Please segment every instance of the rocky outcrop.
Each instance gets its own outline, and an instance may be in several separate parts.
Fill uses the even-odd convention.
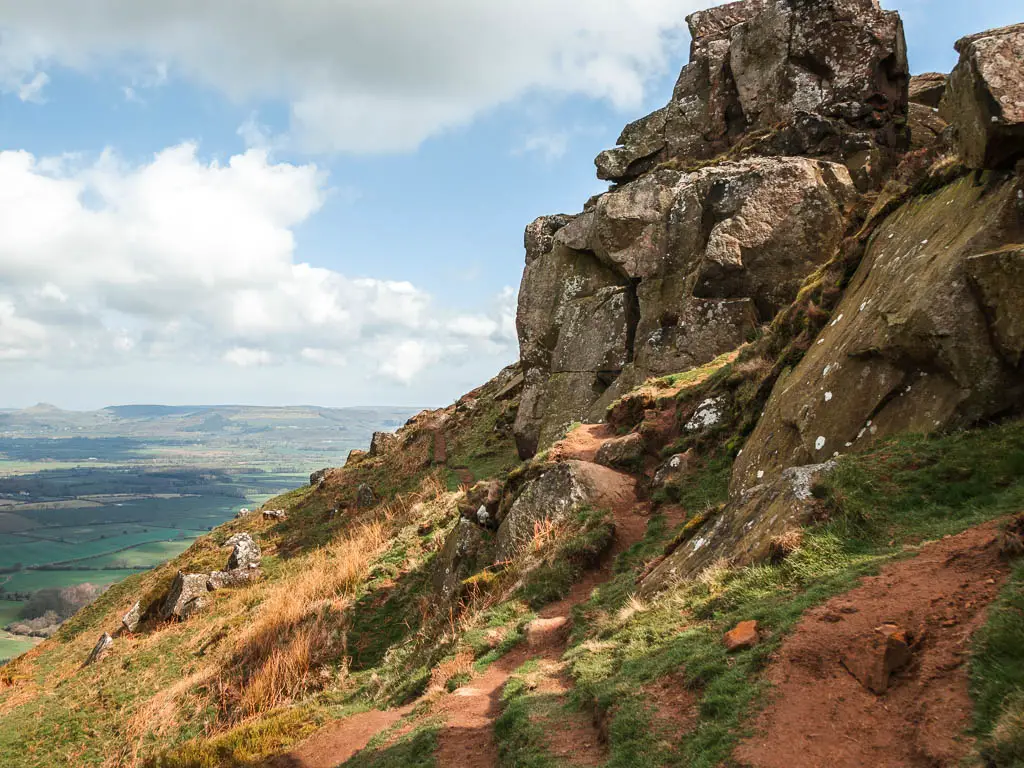
[[[310,475],[309,482],[310,486],[316,487],[326,480],[327,475],[330,471],[329,467],[314,472]]]
[[[897,13],[881,11],[876,0],[824,0],[812,3],[801,0],[744,0],[693,14],[688,19],[692,39],[690,63],[682,70],[669,105],[627,126],[615,148],[602,153],[596,160],[599,178],[622,183],[636,178],[667,159],[678,158],[690,163],[719,155],[748,130],[778,130],[787,123],[791,129],[777,150],[798,139],[795,153],[837,155],[853,148],[843,146],[849,136],[856,143],[883,146],[900,146],[899,122],[905,113],[908,70],[902,24]]]
[[[398,438],[394,433],[386,432],[375,432],[372,436],[370,445],[369,456],[374,457],[379,456],[393,449],[398,443]]]
[[[639,433],[630,433],[630,434],[604,442],[598,450],[595,459],[596,463],[610,468],[628,471],[637,471],[643,459],[645,448],[643,438]]]
[[[961,58],[950,77],[940,110],[946,120],[955,125],[957,141],[961,156],[970,167],[990,169],[1009,168],[1024,155],[1024,81],[1021,77],[1024,59],[1024,23],[967,36],[955,44]]]
[[[847,168],[836,163],[802,158],[758,158],[725,163],[688,173],[660,170],[601,196],[590,210],[574,217],[553,217],[536,221],[527,230],[527,264],[522,282],[517,322],[525,384],[514,430],[522,457],[550,445],[574,421],[600,420],[608,403],[649,376],[677,372],[701,365],[742,344],[755,327],[792,301],[803,279],[833,255],[846,229],[848,213],[856,192]]]
[[[234,569],[227,571],[216,571],[210,574],[207,580],[206,585],[208,591],[245,586],[259,579],[261,572],[257,566]]]
[[[208,574],[186,574],[182,572],[178,572],[160,610],[160,614],[163,619],[185,619],[205,607],[209,576]]]
[[[225,543],[225,547],[231,546],[233,549],[228,561],[228,570],[255,568],[259,566],[261,561],[261,552],[258,545],[249,533],[243,533],[232,535]]]
[[[1024,390],[1024,374],[1019,367],[1022,333],[1019,297],[1024,295],[1024,277],[1019,243],[1024,242],[1024,184],[1018,176],[1004,175],[980,185],[966,177],[926,197],[914,199],[890,216],[875,234],[865,256],[833,318],[793,372],[778,381],[764,413],[735,465],[731,490],[737,494],[777,477],[785,467],[819,462],[844,453],[865,448],[881,437],[906,432],[924,433],[969,424],[1002,413],[1019,402]]]

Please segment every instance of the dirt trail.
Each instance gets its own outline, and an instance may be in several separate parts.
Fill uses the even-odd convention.
[[[493,722],[501,713],[501,695],[504,685],[515,670],[529,659],[539,659],[548,666],[561,668],[560,661],[566,647],[572,609],[587,599],[595,587],[611,579],[613,557],[641,539],[646,531],[648,509],[637,503],[634,477],[585,462],[580,467],[594,488],[599,502],[611,509],[615,520],[616,536],[613,550],[599,569],[590,572],[572,588],[566,597],[538,611],[538,625],[551,625],[552,629],[532,636],[526,646],[517,649],[489,667],[484,675],[472,681],[471,685],[443,698],[434,711],[445,713],[448,724],[440,731],[437,761],[439,768],[492,768],[497,765],[498,757],[493,730]],[[570,718],[565,723],[565,728],[548,735],[553,751],[566,752],[573,739],[572,757],[563,756],[567,765],[589,766],[602,764],[605,756],[597,728],[587,718]],[[562,684],[568,686],[568,679],[562,674]]]
[[[807,613],[781,647],[767,674],[774,687],[772,703],[756,722],[756,735],[741,744],[734,755],[741,764],[763,768],[850,768],[866,766],[877,768],[956,766],[971,745],[962,735],[972,713],[966,666],[971,636],[984,622],[986,608],[997,595],[1008,574],[1008,565],[999,557],[996,535],[999,524],[992,523],[923,547],[919,555],[887,566],[878,576],[863,579],[860,586]],[[891,687],[880,697],[868,691],[840,663],[843,652],[865,648],[880,625],[893,622],[912,632],[924,631],[923,642],[908,669],[893,676]]]
[[[385,711],[371,710],[332,723],[317,731],[313,736],[287,755],[277,757],[267,764],[267,768],[332,768],[346,761],[366,746],[376,734],[392,726],[413,709],[411,705],[402,708]]]
[[[457,691],[440,695],[431,706],[431,716],[442,715],[446,721],[438,735],[437,764],[442,768],[493,768],[499,761],[493,730],[494,722],[501,712],[501,693],[511,674],[527,660],[538,659],[546,672],[541,683],[563,697],[570,687],[561,662],[568,638],[569,621],[573,607],[587,599],[595,587],[611,578],[613,556],[640,540],[647,529],[648,507],[637,503],[635,478],[589,462],[602,442],[612,435],[603,427],[594,425],[575,430],[572,437],[552,449],[563,460],[581,461],[580,469],[595,490],[598,502],[612,510],[617,528],[614,549],[600,568],[588,573],[564,599],[539,611],[539,620],[531,626],[530,640],[489,666],[485,672]],[[412,709],[413,704],[403,709],[368,712],[330,724],[293,751],[271,763],[274,768],[322,768],[339,765],[365,747],[375,734],[393,725]],[[567,717],[557,732],[549,734],[551,749],[569,765],[589,766],[602,764],[606,756],[597,730],[589,717]]]
[[[577,428],[549,449],[548,457],[549,461],[579,460],[589,462],[593,462],[599,449],[603,443],[616,435],[608,424],[587,424]]]

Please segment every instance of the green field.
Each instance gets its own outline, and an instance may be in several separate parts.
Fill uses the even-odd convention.
[[[7,578],[4,589],[9,592],[32,592],[40,589],[65,587],[85,583],[95,584],[101,586],[105,586],[118,582],[137,571],[132,570],[113,569],[109,570],[35,571],[22,571],[15,574],[0,576],[0,582]]]
[[[142,544],[123,551],[103,555],[76,563],[76,566],[89,567],[99,569],[120,567],[125,568],[151,568],[177,556],[191,545],[194,539],[183,539],[175,541],[159,541]]]
[[[35,643],[30,640],[15,637],[3,631],[3,627],[17,620],[22,607],[22,603],[0,600],[0,660],[12,658],[32,648]]]

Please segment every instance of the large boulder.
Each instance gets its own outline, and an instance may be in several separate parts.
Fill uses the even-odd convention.
[[[969,425],[1019,406],[1024,390],[1024,374],[1019,367],[1024,341],[1020,298],[1024,293],[1024,270],[1020,245],[1024,240],[1024,181],[1005,174],[981,186],[965,177],[927,196],[910,200],[878,228],[834,316],[794,371],[778,380],[762,417],[735,464],[731,489],[735,495],[775,478],[787,467],[821,462],[846,452],[863,450],[882,437],[907,432],[924,433]]]
[[[527,264],[521,285],[517,323],[525,382],[514,430],[523,458],[549,446],[572,422],[600,420],[608,403],[648,377],[682,371],[705,363],[743,343],[758,324],[767,321],[792,301],[805,278],[832,256],[841,241],[856,192],[848,170],[840,164],[804,158],[753,158],[739,162],[726,162],[687,173],[662,169],[601,196],[589,210],[575,217],[540,220],[527,229]]]
[[[257,568],[261,561],[261,551],[258,545],[249,533],[243,532],[232,536],[225,543],[225,547],[229,546],[233,547],[228,563],[228,570],[240,569]]]
[[[897,146],[900,142],[899,124],[906,110],[908,70],[902,24],[897,13],[881,11],[876,0],[746,0],[692,14],[688,19],[692,39],[690,63],[682,70],[669,105],[629,125],[620,136],[617,147],[600,154],[596,160],[599,178],[622,183],[634,179],[671,157],[693,162],[718,155],[746,131],[777,130],[780,124],[800,122],[806,115],[815,115],[818,135],[803,150],[833,153],[841,149],[843,134],[860,135],[881,146]]]
[[[243,568],[239,568],[226,571],[216,571],[210,574],[206,584],[208,591],[245,586],[255,581],[261,576],[261,572],[257,566]]]
[[[537,525],[548,523],[555,525],[571,521],[583,509],[615,508],[629,502],[634,492],[635,482],[632,478],[614,470],[588,462],[567,461],[555,464],[524,486],[508,509],[502,515],[496,537],[496,561],[501,562],[511,560],[533,539]]]
[[[1012,26],[996,29],[963,38],[955,44],[961,58],[950,78],[940,109],[944,118],[955,126],[960,154],[970,167],[989,169],[1008,168],[1024,156],[1024,42],[1024,23]]]
[[[165,619],[185,619],[205,607],[208,590],[209,574],[187,574],[183,572],[178,572],[165,599],[161,609],[161,617]]]
[[[394,433],[388,432],[376,432],[372,435],[369,453],[371,457],[381,456],[394,448],[398,443],[398,438]]]

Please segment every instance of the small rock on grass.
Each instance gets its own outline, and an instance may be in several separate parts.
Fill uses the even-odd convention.
[[[141,603],[137,600],[132,608],[122,617],[122,624],[124,629],[130,633],[134,633],[141,622]]]
[[[84,666],[88,666],[101,660],[110,650],[115,642],[109,634],[104,633],[99,639],[86,661]]]
[[[723,638],[727,651],[732,652],[752,648],[759,642],[758,621],[745,621],[740,623],[734,628],[725,634]]]

